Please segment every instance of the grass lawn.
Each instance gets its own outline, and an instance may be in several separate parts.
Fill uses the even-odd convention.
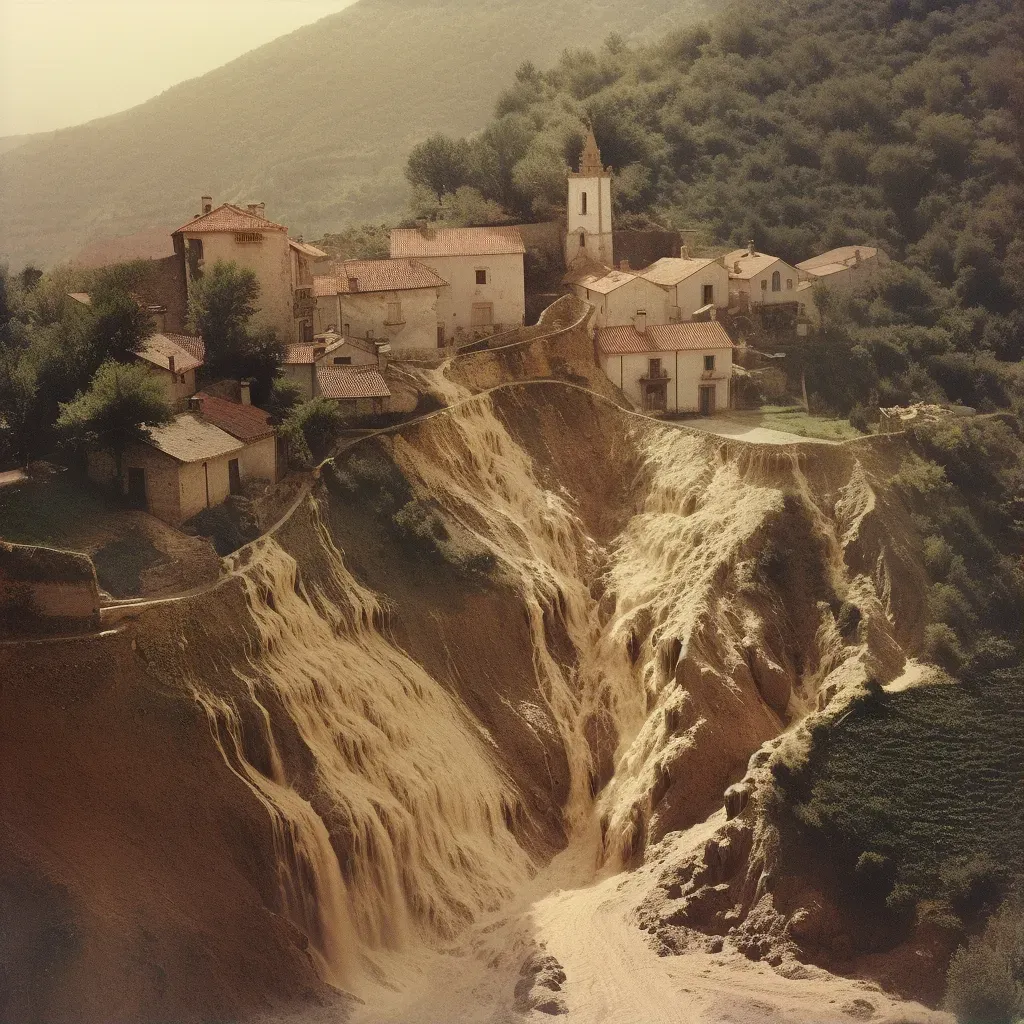
[[[728,418],[748,422],[752,425],[786,432],[800,436],[837,441],[842,441],[864,436],[845,419],[808,414],[799,406],[764,406],[756,410],[730,412]]]

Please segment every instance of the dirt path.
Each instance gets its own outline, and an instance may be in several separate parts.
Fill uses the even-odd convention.
[[[720,953],[689,952],[678,956],[658,956],[633,920],[634,910],[655,883],[660,869],[656,861],[633,872],[593,876],[593,837],[586,837],[555,858],[534,880],[515,905],[475,925],[448,950],[382,959],[375,965],[381,976],[358,992],[364,1002],[353,1015],[352,1024],[509,1024],[552,1019],[551,1010],[561,1003],[555,1018],[578,1024],[851,1024],[855,1021],[897,1024],[952,1024],[952,1017],[888,997],[873,983],[842,978],[810,966],[796,965],[786,978],[766,964],[754,962],[727,947]],[[517,981],[523,990],[521,967],[530,956],[554,957],[566,977],[559,992],[535,987],[533,1001],[552,999],[547,1012],[516,999]],[[724,820],[723,811],[664,846],[662,854],[697,848]]]
[[[767,445],[785,445],[810,443],[832,445],[841,443],[833,440],[805,436],[754,425],[722,416],[712,418],[687,420],[684,425],[691,429],[749,443]]]

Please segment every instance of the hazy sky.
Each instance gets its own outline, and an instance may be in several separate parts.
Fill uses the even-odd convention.
[[[183,80],[200,75],[272,39],[348,6],[353,0],[0,0],[0,136],[44,131],[76,124],[131,107]]]

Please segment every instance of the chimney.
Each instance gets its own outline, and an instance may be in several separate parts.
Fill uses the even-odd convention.
[[[691,253],[690,249],[688,245],[684,243],[681,247],[680,252],[680,258],[689,260],[691,257]]]
[[[313,359],[315,363],[324,356],[326,352],[326,345],[315,345],[313,348]]]
[[[250,393],[251,381],[250,379],[244,379],[240,381],[240,400],[242,405],[251,405],[251,397]]]
[[[261,202],[256,204],[257,210],[257,214],[260,218],[265,219],[266,210],[266,206],[265,202]]]
[[[175,373],[175,358],[173,354],[168,356],[168,368],[171,373]]]
[[[748,250],[747,255],[752,257],[757,255],[754,240],[752,239],[748,241]]]
[[[639,334],[644,335],[646,332],[646,327],[647,315],[645,310],[638,310],[635,315],[634,320],[634,324],[635,328]]]
[[[201,216],[211,212],[213,208],[213,201],[211,196],[201,196]]]
[[[630,271],[630,264],[628,259],[622,259],[619,263],[619,269],[626,272]]]
[[[254,203],[248,203],[247,206],[248,211],[250,214],[257,215],[258,211],[258,205]]]

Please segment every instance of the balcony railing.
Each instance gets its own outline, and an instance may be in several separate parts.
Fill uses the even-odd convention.
[[[657,382],[666,381],[670,378],[666,368],[659,369],[650,369],[638,379],[642,382]]]

